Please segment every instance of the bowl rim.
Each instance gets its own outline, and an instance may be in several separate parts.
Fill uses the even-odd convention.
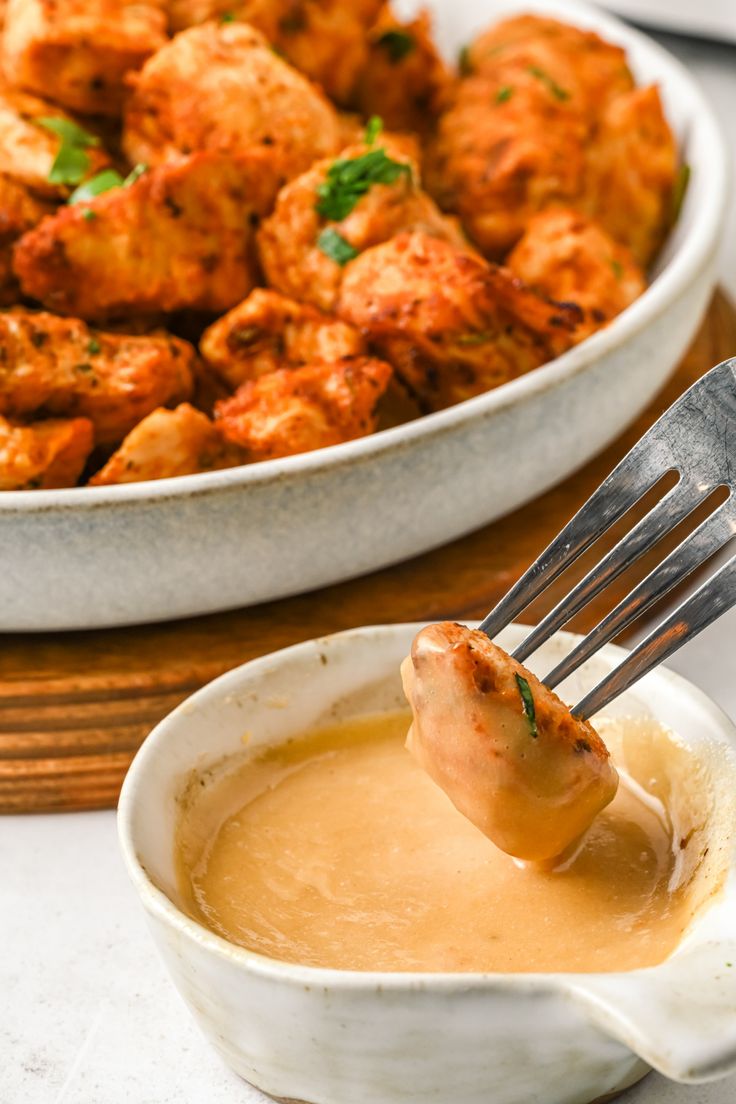
[[[710,104],[684,64],[646,34],[625,24],[620,18],[594,8],[584,0],[530,0],[525,7],[563,17],[579,17],[582,22],[658,63],[671,87],[679,87],[689,100],[694,121],[688,141],[698,140],[706,152],[702,167],[703,195],[692,217],[692,224],[676,251],[641,296],[607,327],[532,372],[458,404],[356,440],[292,456],[210,472],[109,486],[9,491],[0,494],[0,514],[65,512],[70,510],[121,507],[134,503],[198,497],[255,486],[267,487],[298,475],[315,476],[373,461],[374,457],[404,450],[419,440],[453,434],[469,422],[495,417],[507,409],[564,384],[622,346],[660,317],[686,290],[711,261],[717,249],[727,209],[729,169],[728,149]],[[495,14],[501,15],[506,8],[505,1]]]
[[[237,693],[244,674],[273,669],[273,663],[313,654],[334,641],[346,646],[353,637],[380,639],[385,636],[415,635],[426,622],[401,622],[357,627],[304,641],[256,658],[222,674],[191,695],[155,726],[136,754],[123,783],[117,813],[117,832],[125,867],[142,904],[151,915],[206,952],[242,971],[282,984],[357,991],[380,989],[395,992],[414,990],[500,990],[529,993],[574,992],[576,987],[599,979],[634,978],[660,972],[678,958],[679,947],[660,964],[626,971],[509,973],[486,971],[451,972],[383,971],[363,971],[311,966],[270,957],[232,943],[185,914],[152,880],[135,846],[135,825],[138,788],[159,743],[168,739],[197,707]],[[736,724],[706,693],[682,676],[662,665],[645,675],[646,680],[656,680],[689,697],[690,701],[711,717],[718,731],[718,738],[736,753]],[[626,649],[608,643],[596,654],[620,662],[628,653]],[[570,648],[582,639],[582,635],[561,630],[552,637],[563,641]],[[526,634],[530,628],[513,623],[508,628]],[[475,627],[480,623],[467,620],[468,627]],[[702,915],[712,913],[712,907],[707,907]]]

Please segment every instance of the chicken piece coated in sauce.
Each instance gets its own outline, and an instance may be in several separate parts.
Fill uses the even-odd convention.
[[[208,417],[188,403],[183,403],[174,409],[158,408],[141,420],[130,432],[102,469],[90,479],[90,485],[107,485],[160,479],[231,467],[244,462],[241,451],[226,442]]]
[[[13,246],[16,240],[54,210],[53,204],[32,194],[25,186],[0,172],[0,304],[8,305],[17,300],[19,292],[12,268]]]
[[[334,152],[340,143],[337,112],[320,90],[275,53],[264,36],[247,24],[210,22],[179,33],[132,77],[133,89],[125,110],[124,146],[131,161],[155,165],[198,150],[213,150],[258,159],[262,190],[268,184],[272,198],[283,183],[307,168],[316,159]]]
[[[413,148],[402,140],[383,135],[372,145],[362,144],[348,147],[336,158],[322,160],[281,190],[273,213],[262,224],[257,234],[261,263],[269,284],[286,295],[308,302],[327,312],[334,309],[343,279],[356,255],[404,230],[419,229],[469,249],[456,220],[443,215],[420,186],[416,165],[412,156]]]
[[[392,368],[383,361],[357,356],[330,363],[321,362],[296,368],[273,371],[241,386],[234,396],[216,405],[216,417],[223,434],[228,440],[246,450],[251,460],[266,460],[310,451],[368,435],[376,428],[376,406],[391,378]]]
[[[400,235],[365,252],[346,269],[337,314],[363,332],[371,344],[393,365],[399,377],[425,412],[438,410],[486,391],[543,364],[572,345],[574,330],[581,317],[578,309],[542,300],[507,271],[459,250],[447,242],[418,233]]]
[[[614,240],[598,223],[576,211],[554,208],[537,214],[530,220],[524,234],[507,259],[507,267],[526,284],[541,295],[576,304],[583,312],[583,320],[576,330],[576,340],[581,340],[616,316],[644,292],[647,279],[628,249]]]
[[[16,309],[0,313],[0,414],[19,419],[49,415],[87,418],[93,423],[97,445],[116,445],[144,416],[161,405],[178,403],[190,397],[193,387],[194,349],[185,342],[165,334],[133,336],[91,330],[79,319],[60,318],[52,314]]]
[[[130,186],[113,188],[90,200],[62,208],[21,239],[15,250],[15,270],[24,292],[52,310],[90,320],[151,314],[188,308],[218,312],[229,309],[248,293],[257,280],[253,225],[263,204],[257,170],[215,153],[199,153],[176,163],[148,170]]]
[[[243,302],[215,322],[205,331],[200,344],[201,354],[207,363],[231,389],[235,389],[245,382],[281,368],[298,367],[315,361],[335,361],[345,357],[358,356],[366,352],[364,339],[357,330],[333,316],[325,314],[308,305],[297,302],[269,289],[256,288]]]
[[[502,850],[522,860],[548,862],[560,856],[584,834],[596,816],[615,796],[619,778],[604,744],[589,722],[573,717],[564,703],[532,674],[480,632],[447,622],[425,627],[414,640],[410,655],[401,666],[404,689],[414,715],[406,745],[429,776],[443,789],[458,810]]]
[[[51,419],[28,425],[20,425],[0,416],[0,491],[73,487],[77,482],[93,446],[93,425],[87,418]]]
[[[5,75],[12,84],[41,94],[58,103],[83,114],[117,116],[121,111],[124,93],[124,78],[128,72],[137,68],[166,42],[166,17],[159,3],[124,0],[8,0],[4,27],[3,56]]]

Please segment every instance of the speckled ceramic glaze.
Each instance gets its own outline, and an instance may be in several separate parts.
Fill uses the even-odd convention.
[[[362,440],[283,460],[152,483],[39,492],[6,492],[0,496],[0,631],[88,627],[146,622],[236,607],[303,591],[373,570],[446,542],[515,508],[568,475],[611,441],[644,408],[670,374],[694,334],[714,287],[716,248],[724,220],[727,157],[710,109],[685,69],[645,36],[574,0],[437,0],[426,5],[435,11],[439,40],[449,57],[476,32],[510,10],[539,10],[596,30],[627,48],[638,81],[657,81],[692,174],[682,216],[659,261],[652,287],[608,328],[541,369],[458,406]]]
[[[735,850],[736,732],[727,717],[700,692],[670,672],[656,670],[607,712],[659,718],[695,751],[703,765],[718,818],[709,824],[708,846],[726,849],[732,866],[727,887],[695,924],[678,951],[661,966],[631,972],[599,974],[376,974],[319,969],[278,962],[236,947],[192,921],[180,909],[174,870],[174,833],[180,794],[190,773],[242,750],[246,731],[253,749],[279,744],[313,726],[402,704],[398,666],[419,626],[404,625],[360,629],[300,645],[247,664],[215,681],[176,709],[146,740],[126,779],[119,807],[119,829],[125,863],[148,916],[152,932],[177,987],[208,1039],[234,1071],[274,1097],[323,1104],[584,1104],[635,1083],[651,1066],[677,1081],[704,1081],[736,1069],[736,965],[736,909]],[[609,646],[562,688],[574,701],[621,659],[622,650]],[[554,666],[577,638],[563,632],[541,648],[532,666],[542,673]],[[519,643],[526,630],[512,626],[500,639],[507,648]]]

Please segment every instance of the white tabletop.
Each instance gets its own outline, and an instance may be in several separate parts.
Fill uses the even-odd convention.
[[[256,1104],[266,1098],[228,1072],[201,1037],[167,977],[145,929],[142,914],[126,879],[118,852],[113,812],[0,818],[0,1104]],[[672,665],[710,694],[736,716],[736,682],[733,664],[736,610],[678,654]],[[733,150],[736,146],[736,49],[666,40],[699,76],[720,113]],[[732,1104],[736,1098],[736,1079],[701,1087],[674,1086],[655,1074],[621,1098],[628,1104]],[[736,202],[723,261],[723,281],[736,298]]]

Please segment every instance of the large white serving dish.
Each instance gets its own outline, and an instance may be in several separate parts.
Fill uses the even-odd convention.
[[[53,491],[10,492],[0,495],[0,631],[84,628],[147,622],[237,607],[304,591],[377,569],[446,542],[516,508],[567,476],[610,442],[645,407],[671,373],[695,333],[714,287],[716,254],[724,220],[727,175],[725,150],[710,108],[684,67],[647,37],[578,0],[436,0],[428,5],[435,13],[439,40],[449,57],[476,32],[510,11],[537,10],[594,29],[626,47],[638,81],[657,81],[692,175],[681,218],[659,259],[653,283],[643,296],[602,332],[541,369],[465,403],[370,437],[308,454],[233,469],[147,483]]]
[[[634,1084],[651,1067],[677,1081],[698,1083],[736,1069],[736,731],[727,717],[697,689],[664,669],[655,670],[607,710],[608,715],[653,716],[672,729],[697,756],[706,798],[703,809],[707,846],[729,865],[728,883],[697,918],[675,953],[660,966],[627,972],[595,974],[432,974],[362,973],[313,968],[277,961],[232,945],[200,925],[182,911],[174,865],[174,840],[180,797],[192,775],[236,754],[242,762],[245,732],[254,751],[284,742],[312,727],[403,704],[398,668],[419,625],[400,625],[358,629],[293,647],[244,665],[202,689],[159,724],[138,753],[123,787],[117,818],[124,859],[157,944],[175,984],[210,1043],[237,1073],[277,1099],[325,1104],[585,1104]],[[562,687],[567,700],[577,700],[625,655],[621,649],[609,645]],[[553,667],[579,638],[561,632],[538,651],[531,666],[541,674]],[[513,625],[498,638],[507,649],[517,646],[528,630]]]

